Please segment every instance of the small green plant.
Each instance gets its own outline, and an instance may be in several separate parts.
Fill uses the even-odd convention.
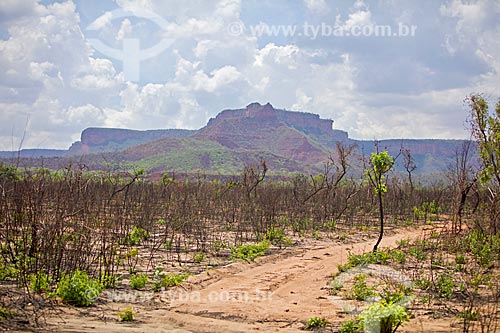
[[[149,238],[149,234],[145,229],[135,226],[134,227],[130,234],[125,237],[123,241],[124,244],[132,246],[140,245],[141,243]]]
[[[344,272],[352,268],[372,264],[381,264],[383,265],[388,263],[388,261],[392,259],[398,261],[403,260],[403,255],[397,251],[394,255],[392,252],[394,251],[383,250],[381,249],[376,252],[369,252],[357,255],[355,254],[349,253],[348,258],[348,262],[345,264],[341,264],[337,266],[339,272]]]
[[[0,306],[0,323],[5,319],[13,316],[12,312],[2,306]]]
[[[270,248],[270,244],[268,240],[264,240],[257,244],[243,245],[231,248],[231,258],[236,259],[248,260],[252,261],[256,258],[265,255]]]
[[[430,288],[432,285],[431,281],[429,279],[423,278],[419,278],[421,279],[417,279],[414,281],[414,285],[418,288],[422,290],[426,290]]]
[[[339,333],[357,333],[362,331],[362,326],[358,320],[347,320],[341,324],[341,326],[339,330]]]
[[[479,312],[473,309],[465,309],[464,311],[457,314],[457,317],[462,318],[465,322],[478,321],[479,319]]]
[[[412,247],[411,245],[408,251],[409,254],[418,260],[422,261],[426,259],[427,257],[427,255],[422,246],[417,245],[413,245]]]
[[[373,248],[373,252],[377,252],[379,244],[382,240],[384,232],[384,221],[383,196],[387,191],[387,183],[384,175],[389,172],[393,166],[395,161],[393,157],[386,150],[379,152],[373,152],[370,157],[371,167],[365,170],[365,180],[371,184],[378,199],[379,209],[379,219],[380,227],[379,236]]]
[[[214,241],[213,243],[213,247],[215,252],[218,253],[223,249],[225,249],[227,248],[227,244],[225,242],[221,241]]]
[[[329,285],[331,288],[331,294],[333,295],[337,295],[338,292],[343,288],[343,284],[341,281],[337,280],[332,280],[329,284]]]
[[[481,267],[486,268],[491,268],[494,262],[499,259],[500,247],[500,237],[495,235],[487,235],[479,230],[474,230],[465,238],[465,242],[466,246],[471,253],[474,259]]]
[[[394,333],[404,322],[409,321],[409,315],[403,306],[397,305],[392,303],[388,303],[383,300],[370,306],[358,316],[358,318],[363,327],[363,331],[368,333]]]
[[[67,274],[59,281],[55,295],[59,296],[63,302],[79,306],[89,306],[93,304],[104,288],[98,280],[89,278],[89,277],[85,271],[76,270],[71,274]]]
[[[0,281],[3,281],[9,278],[15,279],[17,276],[19,272],[19,270],[14,267],[10,265],[5,265],[4,263],[0,263]]]
[[[465,256],[461,253],[458,253],[455,258],[455,263],[459,265],[464,265],[466,264],[466,260]]]
[[[101,278],[100,280],[103,285],[103,287],[107,289],[114,288],[116,287],[117,278],[115,274],[106,272],[104,272],[101,274]]]
[[[268,240],[270,243],[281,248],[289,246],[292,244],[292,240],[290,238],[286,237],[285,233],[280,229],[273,226],[272,226],[267,229],[266,236],[265,234],[264,239]]]
[[[200,252],[198,253],[196,253],[194,257],[194,262],[199,264],[200,263],[202,262],[204,258],[204,254]]]
[[[328,325],[328,321],[324,318],[320,317],[312,317],[307,320],[306,327],[307,330],[314,330],[319,328],[323,328],[327,326]]]
[[[397,249],[394,249],[390,251],[391,258],[397,262],[401,264],[405,264],[406,262],[406,253],[402,251]]]
[[[443,298],[449,298],[453,295],[454,289],[454,282],[452,277],[447,274],[442,274],[437,278],[436,288],[439,296]]]
[[[163,243],[162,247],[165,249],[169,250],[173,248],[173,244],[172,240],[167,240]]]
[[[365,300],[370,297],[373,297],[375,294],[375,288],[373,287],[368,287],[366,283],[366,274],[359,274],[353,277],[355,282],[353,289],[353,298],[360,301]]]
[[[46,292],[50,290],[50,285],[51,287],[52,280],[50,276],[42,272],[38,272],[37,274],[32,274],[30,277],[30,283],[29,287],[31,291],[38,293]]]
[[[168,288],[180,285],[189,275],[187,274],[158,274],[155,279],[156,279],[155,283],[153,285],[152,289],[155,291],[159,291],[163,288]]]
[[[321,239],[321,236],[319,232],[315,230],[312,230],[311,233],[311,235],[314,239],[319,240]]]
[[[333,220],[331,221],[329,221],[325,223],[325,227],[330,230],[333,231],[337,226],[337,221]]]
[[[376,252],[368,252],[363,254],[357,255],[350,254],[348,258],[348,263],[353,267],[362,265],[375,264],[387,264],[391,256],[389,252],[382,249]]]
[[[383,300],[387,303],[390,304],[394,304],[405,305],[402,303],[407,303],[409,300],[409,294],[410,296],[412,291],[410,287],[406,287],[401,284],[394,288],[397,290],[390,290],[390,286],[386,286],[388,287],[383,289],[385,290],[379,294],[382,299]]]
[[[129,284],[131,289],[141,289],[145,287],[149,281],[148,275],[144,273],[140,274],[136,274],[130,277],[130,282]]]
[[[138,249],[134,247],[135,248],[133,248],[129,250],[123,255],[125,259],[130,259],[135,258],[137,257],[139,253]]]
[[[400,248],[404,248],[408,246],[409,246],[410,242],[410,240],[408,239],[402,239],[396,242],[396,243]]]
[[[130,322],[134,320],[135,314],[131,306],[130,306],[121,311],[122,312],[118,312],[118,315],[119,321],[124,322]]]

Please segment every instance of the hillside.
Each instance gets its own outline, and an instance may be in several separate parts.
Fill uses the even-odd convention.
[[[294,172],[311,173],[321,172],[325,163],[338,142],[357,147],[351,163],[359,172],[362,166],[361,158],[368,155],[373,151],[387,149],[392,156],[397,156],[402,148],[409,149],[417,166],[414,174],[433,174],[443,172],[454,163],[454,159],[462,144],[463,140],[416,140],[412,139],[396,140],[364,141],[350,139],[345,131],[333,129],[333,120],[321,119],[317,114],[276,109],[270,104],[251,103],[246,108],[233,110],[224,110],[208,121],[207,125],[197,131],[172,129],[161,130],[139,131],[125,129],[89,128],[82,132],[81,141],[74,143],[64,154],[59,151],[44,157],[43,166],[51,168],[58,168],[72,161],[85,164],[90,169],[111,169],[117,171],[128,171],[136,169],[143,169],[149,174],[160,174],[164,172],[199,173],[229,175],[239,174],[246,164],[264,159],[268,165],[270,174],[277,175],[288,175]],[[30,166],[40,166],[37,154],[22,155],[28,157],[21,160],[21,165]],[[396,162],[396,170],[404,171],[401,159]],[[6,157],[18,157],[11,154]]]

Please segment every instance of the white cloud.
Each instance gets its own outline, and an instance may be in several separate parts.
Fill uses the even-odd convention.
[[[16,20],[22,17],[31,15],[38,12],[42,12],[44,8],[38,4],[38,0],[21,0],[23,1],[15,0],[2,0],[0,3],[0,17],[1,21],[9,21]]]
[[[345,31],[349,31],[355,27],[371,26],[375,23],[372,22],[372,14],[368,6],[362,1],[358,0],[354,4],[351,9],[351,13],[349,14],[347,19],[342,23],[341,15],[337,15],[335,23],[337,26],[342,27]]]
[[[80,106],[71,106],[68,108],[66,120],[70,122],[83,128],[91,126],[96,122],[101,123],[105,120],[104,112],[100,109],[91,104],[88,104]]]
[[[173,39],[173,44],[156,58],[141,62],[141,77],[148,78],[138,83],[125,82],[121,63],[92,50],[85,37],[85,25],[96,18],[84,17],[81,24],[77,10],[82,0],[68,1],[44,5],[31,0],[17,1],[6,0],[0,3],[0,12],[12,14],[14,18],[7,20],[0,14],[5,37],[0,42],[0,120],[0,137],[8,138],[14,130],[14,142],[21,137],[24,124],[29,117],[28,135],[24,147],[42,146],[64,148],[87,126],[127,127],[140,129],[178,127],[198,128],[222,109],[244,106],[253,101],[270,102],[277,107],[313,112],[334,120],[336,128],[348,130],[352,137],[367,139],[393,137],[465,137],[461,124],[465,116],[461,101],[466,94],[475,91],[485,91],[495,95],[500,84],[500,24],[497,19],[500,12],[500,3],[492,0],[470,2],[454,0],[450,1],[411,3],[403,1],[357,2],[345,3],[320,0],[304,0],[297,6],[283,7],[282,3],[190,0],[116,0],[122,8],[141,8],[158,14],[168,22],[167,34],[152,24],[133,18],[112,21],[109,12],[94,23],[101,29],[96,35],[112,47],[120,47],[122,39],[141,33],[141,48],[151,47],[165,36]],[[350,29],[355,26],[398,23],[419,24],[415,38],[335,38],[327,35],[314,40],[280,36],[254,37],[247,32],[233,37],[225,30],[230,22],[241,21],[248,25],[275,18],[277,23],[302,23],[305,9],[307,18]],[[0,149],[11,149],[13,140],[3,140]]]
[[[323,15],[323,16],[329,13],[330,9],[328,5],[325,0],[304,0],[304,3],[307,9],[312,13],[316,15]]]
[[[132,32],[132,25],[129,19],[124,19],[122,22],[119,30],[116,37],[116,40],[122,40],[130,36]]]
[[[293,45],[277,46],[273,43],[269,43],[263,48],[257,51],[255,58],[255,65],[262,67],[266,63],[271,66],[277,65],[281,66],[285,66],[291,69],[296,68],[297,64],[297,57],[300,55],[298,46]]]

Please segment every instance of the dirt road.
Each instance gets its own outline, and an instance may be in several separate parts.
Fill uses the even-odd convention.
[[[90,311],[102,319],[90,319],[83,313],[74,312],[63,315],[64,321],[56,318],[50,321],[59,332],[247,332],[251,331],[272,332],[299,332],[309,317],[324,317],[334,324],[343,321],[340,306],[331,300],[325,287],[330,275],[337,271],[337,265],[345,263],[349,252],[358,253],[370,251],[374,243],[374,239],[348,245],[329,245],[327,241],[321,246],[313,248],[303,247],[294,250],[287,256],[277,254],[260,258],[253,263],[238,262],[197,276],[190,277],[183,287],[169,293],[169,299],[163,303],[146,305],[133,304],[137,317],[137,322],[126,324],[119,323],[115,320],[117,311],[125,307],[124,303],[111,303]],[[383,238],[382,247],[393,247],[398,240],[409,238],[414,239],[422,235],[428,227],[400,230],[397,234]],[[101,311],[101,316],[95,313]]]

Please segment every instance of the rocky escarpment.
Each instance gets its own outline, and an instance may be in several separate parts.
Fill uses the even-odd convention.
[[[251,103],[245,109],[225,110],[218,114],[216,118],[210,119],[207,125],[192,137],[197,139],[215,141],[228,148],[238,150],[267,151],[277,155],[307,163],[315,164],[321,162],[328,154],[327,149],[322,145],[326,142],[331,143],[341,140],[347,140],[347,132],[332,130],[333,121],[329,119],[322,119],[316,114],[301,112],[293,112],[276,109],[269,103],[262,105],[258,103]]]
[[[167,138],[178,138],[190,136],[196,132],[191,130],[175,129],[148,130],[142,131],[126,129],[108,128],[86,128],[81,135],[81,141],[76,142],[69,148],[68,155],[79,155],[93,153],[117,151],[140,144]]]
[[[323,144],[330,146],[336,142],[348,140],[348,136],[347,132],[333,129],[333,120],[329,119],[321,119],[319,115],[311,113],[290,111],[276,109],[269,103],[262,105],[258,103],[251,103],[245,109],[225,110],[219,113],[215,118],[211,118],[206,127],[202,128],[194,137],[215,140],[222,144],[231,148],[235,148],[241,145],[246,146],[246,141],[242,139],[234,138],[238,131],[247,139],[255,136],[259,136],[261,131],[267,129],[277,129],[284,127],[295,129]]]

